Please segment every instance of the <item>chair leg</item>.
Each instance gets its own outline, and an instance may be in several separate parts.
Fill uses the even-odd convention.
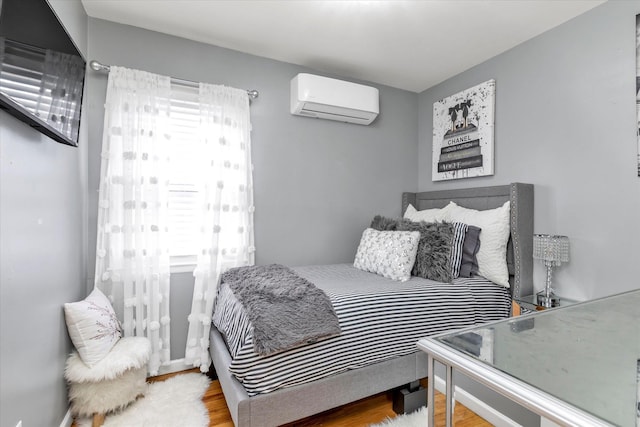
[[[95,413],[93,417],[92,423],[92,427],[100,427],[103,425],[105,418],[105,414],[103,413]]]

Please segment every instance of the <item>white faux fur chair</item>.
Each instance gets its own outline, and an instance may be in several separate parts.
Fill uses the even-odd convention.
[[[119,340],[105,357],[92,367],[88,367],[82,360],[76,351],[71,354],[66,362],[65,377],[69,384],[69,397],[71,404],[71,412],[74,416],[93,417],[93,426],[101,426],[104,421],[105,414],[122,408],[144,395],[147,389],[146,377],[147,371],[147,364],[150,354],[150,343],[148,339],[143,337],[127,337]]]

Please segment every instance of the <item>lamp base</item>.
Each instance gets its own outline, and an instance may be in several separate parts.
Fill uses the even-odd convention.
[[[543,290],[542,292],[537,294],[537,305],[548,308],[560,306],[560,298],[555,295],[551,293],[547,296]]]

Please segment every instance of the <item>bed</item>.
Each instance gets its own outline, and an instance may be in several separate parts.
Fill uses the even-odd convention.
[[[229,350],[222,335],[216,328],[212,326],[210,340],[210,354],[235,425],[240,427],[277,426],[328,410],[365,397],[410,383],[418,379],[427,377],[427,367],[426,356],[415,347],[405,354],[364,366],[346,370],[309,382],[278,388],[274,391],[243,386],[230,369],[238,376],[238,370],[231,353],[237,354],[238,349]],[[420,210],[444,207],[451,201],[468,208],[480,210],[494,209],[503,205],[506,201],[510,201],[510,234],[507,257],[511,298],[532,293],[533,186],[529,184],[513,183],[508,185],[467,189],[412,193],[404,193],[402,197],[402,213],[409,204]],[[308,267],[303,273],[313,275],[315,269]]]

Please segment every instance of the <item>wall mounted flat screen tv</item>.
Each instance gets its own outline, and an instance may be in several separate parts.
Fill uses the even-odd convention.
[[[78,146],[80,118],[86,62],[49,5],[46,0],[0,0],[0,108],[6,111],[56,141],[73,146]]]

